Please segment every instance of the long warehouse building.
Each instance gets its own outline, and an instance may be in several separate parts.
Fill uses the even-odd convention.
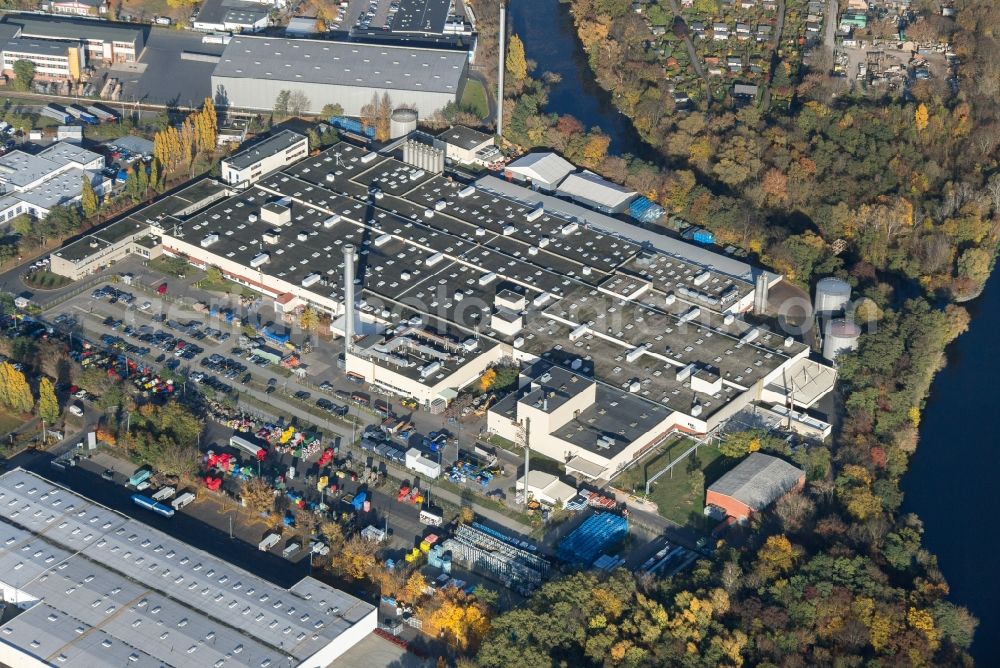
[[[340,104],[347,116],[360,116],[363,107],[371,102],[374,95],[388,94],[393,108],[412,105],[422,117],[429,117],[449,103],[460,99],[467,74],[467,54],[461,51],[314,40],[237,36],[228,44],[212,76],[212,89],[216,91],[217,103],[241,109],[271,110],[280,92],[302,93],[307,101],[303,112],[318,114],[326,104]]]
[[[307,576],[287,590],[161,532],[20,468],[0,475],[0,588],[7,606],[0,628],[0,664],[28,668],[47,666],[199,666],[263,668],[285,666],[325,668],[376,628],[376,607]]]

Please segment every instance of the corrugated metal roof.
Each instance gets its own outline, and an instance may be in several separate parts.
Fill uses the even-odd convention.
[[[123,665],[274,666],[301,663],[335,641],[375,610],[371,605],[307,577],[289,591],[141,523],[95,503],[20,468],[0,476],[0,582],[18,590],[21,603],[40,602],[0,626],[0,640],[35,656],[50,657],[67,665]]]
[[[777,457],[756,452],[751,454],[733,469],[725,474],[709,487],[709,491],[728,496],[757,511],[764,509],[783,495],[795,487],[804,475],[804,471]]]
[[[554,186],[562,179],[575,170],[574,165],[556,154],[549,152],[541,152],[537,153],[530,153],[507,165],[505,170],[522,175],[533,180],[538,181]]]
[[[584,199],[610,209],[615,209],[635,197],[638,193],[611,182],[590,171],[584,171],[579,173],[571,173],[561,182],[557,189],[559,193],[575,198]]]

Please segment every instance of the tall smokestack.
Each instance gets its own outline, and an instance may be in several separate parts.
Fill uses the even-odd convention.
[[[344,263],[344,274],[345,338],[345,365],[347,360],[347,355],[350,351],[355,333],[355,271],[356,251],[355,246],[348,244],[343,247]]]
[[[504,76],[505,72],[506,27],[505,24],[505,0],[501,0],[499,10],[499,43],[498,66],[497,106],[496,119],[496,134],[502,137],[503,127]]]

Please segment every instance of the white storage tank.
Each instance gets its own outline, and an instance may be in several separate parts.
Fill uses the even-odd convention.
[[[824,329],[823,356],[828,360],[833,361],[842,353],[857,350],[861,329],[857,324],[843,319],[832,319],[826,323]]]
[[[390,118],[390,138],[395,139],[406,135],[417,129],[418,114],[415,110],[403,108],[399,108],[392,112]]]
[[[843,279],[832,277],[826,277],[817,282],[814,307],[815,316],[828,316],[842,313],[851,298],[851,286]]]

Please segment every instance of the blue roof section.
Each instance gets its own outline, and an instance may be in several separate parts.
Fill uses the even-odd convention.
[[[625,539],[628,533],[628,521],[624,517],[609,513],[596,513],[585,521],[559,543],[557,553],[560,559],[568,563],[589,568],[599,556]]]

